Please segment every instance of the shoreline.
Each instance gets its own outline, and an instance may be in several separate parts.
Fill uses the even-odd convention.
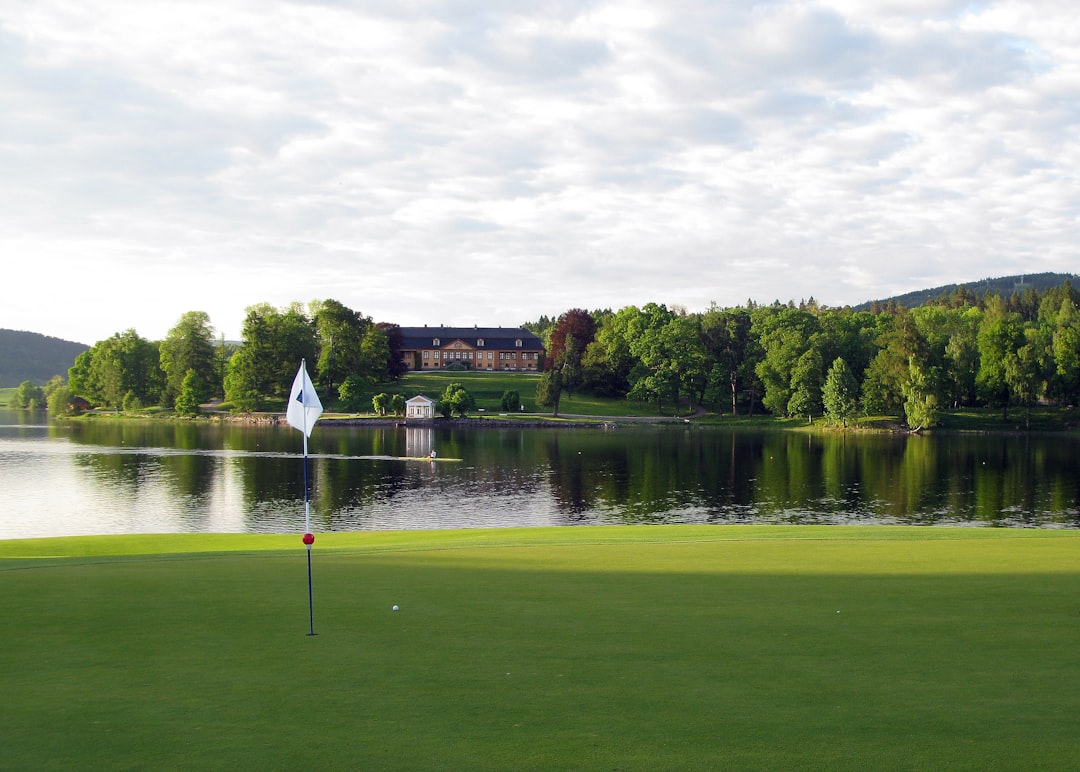
[[[684,426],[688,428],[794,432],[820,434],[857,434],[872,433],[894,435],[919,436],[971,434],[1016,436],[1074,434],[1078,431],[1074,423],[1068,422],[1055,426],[1038,426],[1030,428],[1011,422],[1000,427],[974,426],[967,428],[957,426],[937,427],[912,431],[896,420],[882,420],[843,427],[816,421],[812,424],[789,421],[779,421],[772,425],[754,421],[747,424],[737,418],[730,422],[699,414],[684,417],[662,416],[592,416],[581,414],[528,414],[521,418],[490,414],[455,418],[409,419],[402,416],[365,416],[339,414],[323,414],[318,423],[325,427],[417,428],[477,430],[492,429],[601,429],[608,430],[645,426]],[[232,413],[208,409],[195,416],[185,417],[172,414],[130,413],[91,410],[77,415],[63,417],[57,420],[140,420],[247,424],[252,425],[288,426],[283,413]]]
[[[547,428],[602,429],[614,428],[620,424],[618,419],[597,417],[593,420],[564,420],[560,418],[506,419],[481,417],[422,419],[407,419],[403,417],[324,417],[319,418],[319,425],[324,428],[331,427],[425,428],[476,429],[505,429],[510,428],[543,429]],[[280,414],[270,415],[245,414],[238,416],[222,416],[209,418],[230,422],[288,426],[285,416]]]

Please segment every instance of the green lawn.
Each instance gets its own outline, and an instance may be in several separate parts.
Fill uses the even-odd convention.
[[[940,429],[971,431],[1013,431],[1026,430],[1030,424],[1031,431],[1050,431],[1064,429],[1076,430],[1080,416],[1075,409],[1065,406],[1038,405],[1030,408],[1030,415],[1020,406],[1011,406],[1008,412],[1008,420],[1004,420],[1002,408],[968,408],[942,413]]]
[[[381,391],[389,393],[400,393],[408,398],[420,393],[436,399],[441,396],[447,385],[459,381],[473,396],[485,415],[500,414],[502,395],[509,390],[517,390],[527,413],[551,413],[550,408],[540,408],[535,403],[536,389],[540,376],[533,373],[492,372],[476,371],[454,372],[409,372],[397,383],[372,388],[372,395]],[[617,399],[578,394],[568,394],[564,392],[561,399],[560,414],[580,414],[602,416],[657,416],[656,405],[623,399]]]
[[[478,406],[488,412],[498,412],[504,391],[517,390],[527,411],[536,411],[535,394],[540,375],[529,373],[521,373],[470,371],[460,372],[430,372],[414,371],[407,374],[397,383],[381,387],[389,392],[399,392],[408,398],[417,394],[424,394],[434,399],[440,398],[447,385],[454,382],[460,382],[477,401]]]
[[[1080,708],[1080,532],[864,527],[652,526],[319,535],[314,551],[316,637],[308,637],[306,563],[299,537],[191,535],[0,541],[0,692],[4,768],[437,769],[1063,769],[1080,767],[1074,720]]]

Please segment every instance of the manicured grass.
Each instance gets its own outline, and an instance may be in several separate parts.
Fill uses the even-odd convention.
[[[317,637],[308,637],[306,561],[298,537],[191,535],[0,541],[0,614],[5,628],[0,653],[0,723],[6,768],[695,769],[733,768],[904,769],[1076,768],[1080,763],[1074,723],[1080,704],[1080,534],[1075,532],[916,528],[687,526],[320,534],[313,553]]]
[[[532,373],[487,372],[481,371],[449,372],[420,372],[408,372],[400,381],[382,388],[389,393],[396,392],[403,394],[407,398],[420,393],[438,400],[450,383],[460,382],[477,401],[477,406],[488,413],[501,411],[502,395],[509,390],[517,390],[527,411],[536,411],[535,394],[539,376]]]
[[[482,412],[473,415],[498,415],[501,411],[501,399],[506,391],[517,390],[527,413],[550,413],[550,409],[537,406],[535,400],[540,375],[532,373],[470,371],[458,372],[447,371],[429,372],[414,372],[406,374],[399,382],[370,388],[372,395],[379,392],[396,393],[409,397],[422,394],[436,399],[440,397],[448,384],[459,381],[473,396]],[[563,392],[559,413],[604,416],[656,416],[657,412],[653,404],[581,394],[570,394]],[[670,407],[664,414],[671,415]]]
[[[1022,407],[1014,406],[1008,410],[1008,420],[1004,420],[1001,408],[967,408],[942,414],[939,429],[950,430],[999,432],[1006,431],[1027,431],[1029,423],[1031,431],[1051,431],[1077,428],[1080,417],[1075,408],[1064,406],[1038,405],[1031,408],[1029,417]]]
[[[5,387],[0,389],[0,406],[6,406],[11,403],[17,390],[17,387]]]

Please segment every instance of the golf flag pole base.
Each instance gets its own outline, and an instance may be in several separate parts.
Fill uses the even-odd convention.
[[[313,615],[312,567],[311,566],[311,548],[314,541],[314,535],[308,532],[303,535],[303,542],[306,548],[307,554],[308,590],[309,600],[309,631],[308,636],[313,636],[317,635],[314,630]]]

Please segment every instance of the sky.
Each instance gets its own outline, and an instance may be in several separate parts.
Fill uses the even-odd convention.
[[[837,307],[920,289],[1014,274],[1076,271],[1080,228],[1080,28],[1072,1],[972,2],[945,0],[692,1],[290,0],[38,0],[0,4],[0,325],[90,344],[130,328],[158,340],[188,311],[205,311],[219,334],[238,340],[247,306],[334,299],[380,323],[512,327],[566,311],[661,303],[689,310],[806,299]]]

